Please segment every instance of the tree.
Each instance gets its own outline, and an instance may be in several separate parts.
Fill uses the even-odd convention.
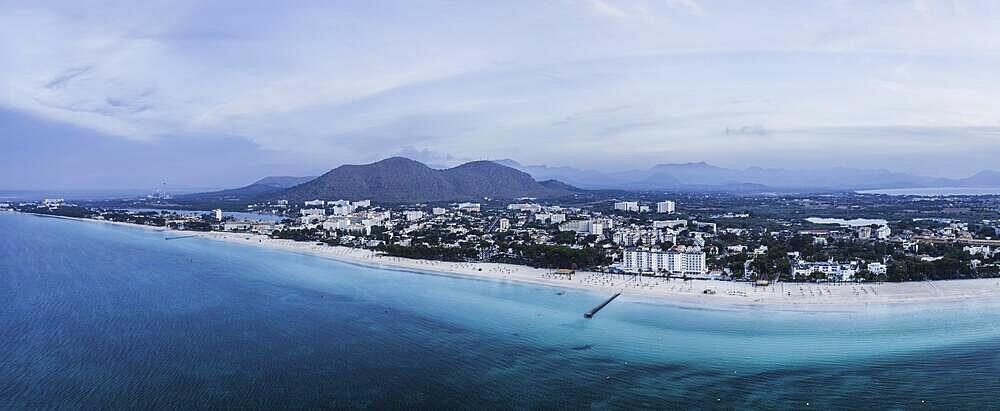
[[[816,270],[809,274],[808,278],[813,281],[824,281],[828,279],[828,275],[825,273],[821,271]]]

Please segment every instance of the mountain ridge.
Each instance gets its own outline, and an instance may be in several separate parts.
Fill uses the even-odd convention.
[[[668,190],[709,190],[732,188],[736,191],[777,189],[782,190],[853,190],[936,187],[1000,187],[1000,171],[984,170],[969,177],[957,179],[921,176],[909,173],[891,171],[883,168],[873,169],[860,169],[841,167],[814,169],[792,169],[753,167],[734,169],[719,167],[703,161],[697,162],[658,164],[648,168],[616,172],[603,172],[569,167],[538,165],[524,165],[514,160],[506,159],[497,161],[526,172],[540,180],[552,178],[586,189]]]
[[[279,191],[268,193],[262,197],[270,199],[283,199],[302,201],[316,198],[356,200],[369,199],[380,202],[395,203],[462,201],[486,198],[517,198],[526,197],[549,198],[573,195],[574,191],[566,188],[538,182],[527,173],[490,161],[473,161],[443,170],[434,169],[420,162],[403,157],[391,157],[374,163],[358,165],[342,165],[310,181]]]

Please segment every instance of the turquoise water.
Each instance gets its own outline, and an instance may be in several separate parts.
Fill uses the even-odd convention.
[[[982,302],[902,308],[873,307],[856,312],[796,312],[760,309],[703,309],[660,304],[623,296],[588,321],[581,314],[608,296],[601,294],[525,285],[359,267],[310,256],[196,238],[167,241],[159,231],[0,212],[0,408],[366,408],[389,409],[450,408],[575,408],[840,409],[999,408],[1000,400],[1000,305]]]

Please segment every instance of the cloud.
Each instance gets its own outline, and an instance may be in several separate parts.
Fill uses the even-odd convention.
[[[570,165],[579,160],[617,168],[641,161],[699,161],[742,150],[748,163],[763,149],[754,139],[781,143],[766,150],[810,146],[837,149],[829,158],[848,157],[852,147],[881,151],[912,150],[899,138],[864,142],[829,130],[907,127],[937,131],[1000,127],[998,54],[1000,4],[969,1],[962,10],[933,6],[915,9],[910,2],[773,2],[763,14],[760,5],[736,1],[595,1],[527,2],[514,8],[479,2],[375,3],[296,2],[292,4],[215,2],[118,3],[104,8],[53,1],[7,5],[0,21],[0,107],[108,136],[147,143],[238,137],[265,151],[318,166],[330,162],[365,162],[402,151],[432,159],[435,153],[449,153],[455,158],[511,157],[525,162]],[[946,133],[954,152],[972,153],[997,146],[987,134]]]
[[[589,2],[591,11],[595,14],[601,16],[615,18],[617,19],[627,17],[629,14],[621,9],[612,5],[606,1],[602,0],[590,0]]]
[[[425,148],[418,149],[413,146],[405,146],[393,155],[400,156],[422,162],[432,167],[439,168],[443,168],[452,167],[467,162],[472,161],[472,159],[453,155],[453,154],[436,151]]]

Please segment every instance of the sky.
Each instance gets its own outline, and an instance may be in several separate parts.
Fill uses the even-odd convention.
[[[706,161],[724,167],[822,168],[827,167],[884,168],[933,176],[961,177],[1000,165],[1000,1],[706,1],[702,0],[400,1],[61,1],[29,2],[0,0],[0,163],[0,188],[140,188],[157,186],[222,187],[244,184],[268,175],[315,175],[342,164],[371,162],[388,156],[403,155],[441,167],[470,160],[511,158],[525,164],[542,164],[612,171],[648,167],[656,164]]]

